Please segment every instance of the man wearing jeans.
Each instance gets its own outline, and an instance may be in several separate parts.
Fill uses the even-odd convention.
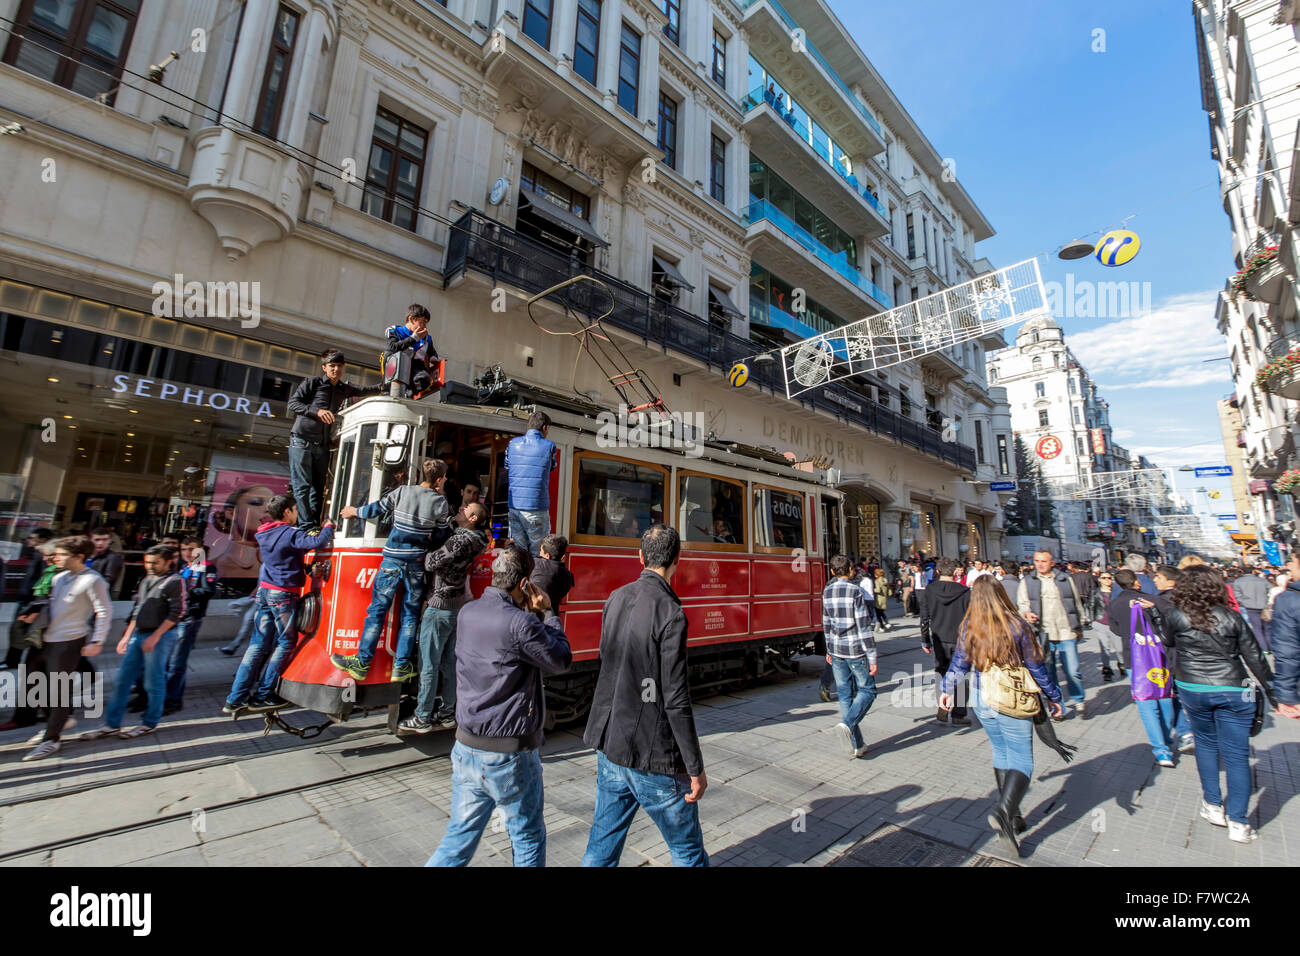
[[[204,561],[200,563],[190,563],[202,555],[202,542],[198,537],[186,537],[181,546],[181,557],[184,565],[179,574],[186,587],[186,612],[176,626],[176,639],[166,666],[166,688],[163,714],[168,715],[181,710],[187,681],[188,661],[206,612],[207,605],[215,590],[216,578],[215,569]]]
[[[464,506],[456,519],[457,528],[442,547],[429,552],[425,559],[425,569],[433,575],[427,597],[419,634],[420,666],[418,699],[414,714],[399,724],[399,733],[423,734],[435,730],[450,730],[456,727],[454,718],[456,698],[455,651],[457,613],[470,599],[468,580],[470,569],[490,543],[482,529],[488,521],[488,512],[481,504]],[[435,717],[434,706],[441,700]]]
[[[367,612],[358,650],[354,656],[330,655],[331,662],[359,682],[366,678],[390,609],[394,603],[399,584],[403,590],[398,639],[391,681],[400,683],[417,675],[415,657],[424,589],[424,559],[430,548],[441,544],[448,532],[448,507],[441,490],[448,468],[443,461],[426,457],[421,464],[421,484],[398,486],[382,498],[359,509],[349,505],[341,510],[341,517],[369,519],[391,515],[392,528],[385,542],[381,564],[372,584],[372,598]]]
[[[555,445],[546,438],[550,423],[549,416],[538,410],[530,415],[525,435],[512,439],[507,448],[506,461],[508,480],[509,534],[515,543],[537,558],[542,538],[550,533],[549,498],[550,473],[557,467]]]
[[[1058,655],[1062,660],[1069,694],[1081,718],[1085,716],[1085,689],[1081,679],[1078,646],[1083,630],[1090,625],[1086,607],[1069,575],[1061,570],[1054,570],[1051,552],[1042,549],[1033,555],[1034,572],[1023,578],[1019,587],[1017,603],[1020,614],[1028,622],[1037,626],[1047,674],[1055,681]]]
[[[323,375],[302,379],[288,402],[288,409],[295,417],[290,439],[289,466],[293,494],[297,504],[299,526],[307,529],[319,525],[328,464],[332,424],[341,405],[346,399],[381,393],[382,386],[361,387],[344,381],[345,357],[341,350],[330,348],[320,353]]]
[[[597,791],[593,822],[582,866],[616,866],[638,807],[645,810],[667,843],[675,866],[708,866],[697,803],[708,785],[693,717],[687,669],[687,620],[670,582],[679,564],[681,541],[676,529],[656,523],[641,536],[640,557],[643,570],[636,580],[613,591],[604,608],[600,646],[600,671],[583,742],[597,750]]]
[[[458,614],[456,741],[452,753],[451,817],[445,835],[427,866],[465,866],[470,862],[494,808],[499,808],[511,841],[514,866],[544,866],[546,839],[542,766],[538,750],[542,743],[545,709],[542,675],[564,673],[573,662],[569,642],[545,593],[528,582],[532,557],[518,547],[509,547],[492,564],[492,584],[479,599],[466,604]]]
[[[848,556],[840,554],[830,558],[829,567],[833,578],[823,592],[823,629],[827,650],[827,661],[833,668],[842,720],[835,728],[843,738],[849,756],[853,759],[863,756],[867,749],[859,725],[874,702],[877,693],[874,678],[877,668],[877,655],[872,633],[874,614],[863,589],[853,582],[854,567]]]

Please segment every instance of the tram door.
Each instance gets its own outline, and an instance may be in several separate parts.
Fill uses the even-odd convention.
[[[823,555],[827,559],[841,552],[842,529],[841,518],[841,503],[838,499],[828,496],[823,496],[821,501],[823,537],[822,544]]]

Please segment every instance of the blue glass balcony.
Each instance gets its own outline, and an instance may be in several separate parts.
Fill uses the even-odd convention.
[[[804,45],[809,53],[814,57],[834,84],[843,92],[846,97],[856,108],[872,129],[883,139],[883,132],[879,124],[838,75],[810,40],[805,37]],[[800,29],[799,24],[777,0],[765,0],[790,30]],[[764,0],[740,0],[741,10],[746,10]]]
[[[742,109],[745,113],[767,104],[789,126],[796,136],[809,145],[813,152],[863,199],[882,216],[887,219],[888,215],[878,199],[863,186],[855,175],[846,171],[843,164],[835,161],[830,139],[818,129],[811,129],[790,110],[782,112],[775,95],[770,95],[764,88],[760,87],[748,93],[742,103]],[[806,115],[807,110],[801,107]]]
[[[892,308],[891,299],[886,293],[866,278],[850,263],[845,252],[834,252],[790,217],[765,200],[755,198],[748,206],[747,223],[752,224],[765,219],[772,223],[803,248],[886,309]]]

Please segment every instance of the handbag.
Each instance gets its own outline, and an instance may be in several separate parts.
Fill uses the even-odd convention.
[[[1147,620],[1140,604],[1134,603],[1131,607],[1131,636],[1130,640],[1132,696],[1137,701],[1165,699],[1172,697],[1171,675],[1166,662],[1164,645]]]
[[[986,671],[992,685],[993,693],[992,703],[995,710],[1002,715],[1022,719],[1033,719],[1041,710],[1040,689],[1017,653],[1018,663],[1014,666],[1003,667],[995,664]]]
[[[1256,682],[1252,681],[1251,688],[1253,692],[1255,708],[1249,733],[1249,737],[1256,737],[1262,730],[1266,711],[1264,689]]]

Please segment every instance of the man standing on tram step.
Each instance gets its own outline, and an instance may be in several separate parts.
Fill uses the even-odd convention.
[[[658,523],[641,535],[640,557],[644,569],[636,580],[613,591],[604,607],[600,643],[600,670],[583,741],[597,751],[597,791],[593,822],[582,866],[617,866],[638,805],[653,820],[668,846],[674,866],[708,866],[697,804],[708,785],[694,721],[688,680],[687,620],[670,582],[678,567],[681,545],[677,530]]]
[[[1085,688],[1081,680],[1078,647],[1084,628],[1089,626],[1088,612],[1070,576],[1063,570],[1055,569],[1051,551],[1041,550],[1033,555],[1033,571],[1022,579],[1018,592],[1017,603],[1020,615],[1037,629],[1047,674],[1055,683],[1058,656],[1062,659],[1068,691],[1080,718],[1085,717]]]
[[[563,559],[568,547],[568,540],[564,536],[551,534],[542,539],[540,545],[540,553],[535,562],[535,566],[530,578],[533,583],[547,593],[553,608],[558,608],[575,584],[574,576],[564,564]]]
[[[832,665],[842,720],[836,727],[843,739],[848,754],[853,760],[863,756],[868,748],[858,726],[873,704],[877,694],[874,676],[877,671],[877,654],[872,632],[874,614],[864,590],[853,581],[854,568],[847,556],[838,555],[830,559],[829,568],[833,577],[823,592],[823,629],[827,650],[827,662]]]
[[[451,754],[452,774],[451,816],[445,835],[427,866],[465,866],[470,862],[494,808],[498,808],[511,841],[514,866],[545,866],[546,838],[542,768],[539,749],[544,740],[545,704],[542,676],[564,673],[573,664],[569,641],[544,592],[528,582],[533,558],[519,547],[504,548],[492,563],[492,582],[481,598],[465,605],[458,614],[456,741]]]
[[[399,724],[399,733],[423,734],[435,730],[450,730],[456,727],[454,718],[456,699],[455,653],[457,613],[471,598],[468,582],[469,573],[477,558],[488,548],[489,540],[484,530],[489,518],[486,508],[479,504],[469,504],[455,518],[456,529],[441,547],[427,553],[424,568],[433,575],[427,595],[419,633],[420,667],[418,698],[414,714]],[[436,717],[433,709],[440,699]]]
[[[929,587],[920,592],[920,629],[923,648],[927,654],[933,653],[935,669],[941,679],[947,674],[960,634],[961,625],[970,604],[970,587],[956,583],[959,562],[952,558],[941,558],[937,565],[937,578]],[[968,694],[967,685],[965,681],[956,688],[956,702],[950,714],[942,708],[937,708],[936,720],[941,723],[951,722],[957,726],[969,726],[971,722],[965,704]]]
[[[182,710],[187,678],[188,660],[204,618],[209,601],[215,592],[216,582],[215,568],[204,560],[201,565],[194,562],[203,555],[202,539],[190,536],[181,543],[181,555],[184,565],[179,574],[186,588],[186,610],[176,627],[176,639],[166,666],[166,688],[163,716]]]
[[[346,361],[342,350],[330,348],[320,353],[323,375],[302,379],[288,402],[288,411],[296,417],[290,436],[289,465],[292,490],[297,506],[298,526],[307,529],[319,527],[327,473],[332,427],[339,409],[344,401],[355,397],[379,394],[383,386],[362,387],[343,380]]]
[[[318,534],[296,527],[296,507],[292,495],[280,494],[271,498],[267,504],[268,520],[257,529],[256,538],[262,561],[256,596],[255,627],[249,646],[241,661],[222,712],[232,714],[245,709],[251,712],[265,712],[286,705],[276,693],[277,682],[297,642],[298,634],[294,625],[299,596],[306,581],[304,558],[307,552],[328,548],[333,538],[333,523],[326,520]]]
[[[431,457],[421,462],[421,484],[401,485],[379,499],[358,509],[352,506],[345,506],[340,513],[343,518],[373,519],[382,515],[392,517],[392,529],[385,542],[381,564],[372,584],[372,595],[357,653],[350,656],[331,654],[330,659],[335,667],[345,671],[358,681],[364,680],[374,657],[388,613],[394,602],[399,583],[403,590],[399,635],[391,681],[400,683],[418,675],[415,659],[424,587],[425,557],[430,550],[441,546],[451,532],[447,503],[440,491],[448,469],[445,463]]]
[[[549,498],[550,473],[557,467],[556,447],[546,436],[551,422],[544,412],[536,411],[528,418],[526,434],[512,439],[507,448],[506,463],[508,483],[509,533],[514,542],[537,558],[542,538],[550,533]]]
[[[428,389],[432,383],[433,365],[440,357],[427,330],[430,314],[428,309],[421,304],[413,303],[408,308],[405,325],[390,326],[385,330],[386,344],[383,356],[386,364],[388,358],[397,353],[408,350],[412,352],[412,370],[410,383],[401,383],[409,386],[413,395]]]

